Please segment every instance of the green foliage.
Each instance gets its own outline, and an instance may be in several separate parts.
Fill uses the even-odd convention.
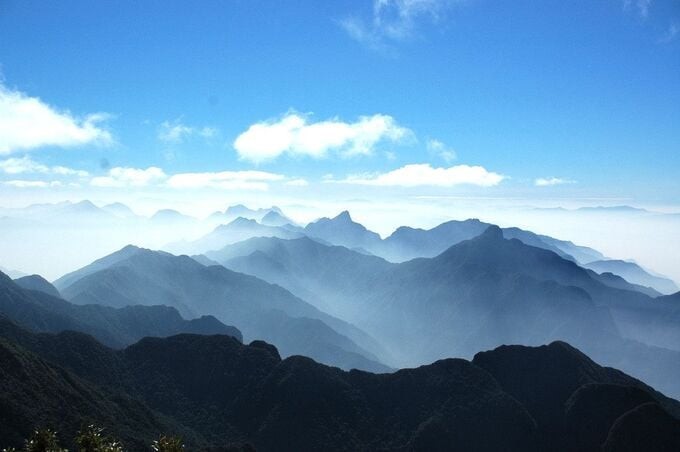
[[[79,431],[75,441],[79,452],[122,452],[123,450],[121,445],[116,441],[103,435],[103,428],[93,425],[89,425]]]
[[[67,452],[67,449],[62,449],[59,443],[55,432],[50,429],[37,429],[25,443],[25,452]]]
[[[178,437],[168,436],[163,435],[159,439],[154,441],[152,445],[152,450],[155,452],[180,452],[184,451],[184,446],[182,443],[182,439]]]

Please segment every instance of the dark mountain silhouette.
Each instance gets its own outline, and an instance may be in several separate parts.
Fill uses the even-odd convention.
[[[348,211],[344,211],[333,218],[322,218],[305,226],[305,233],[312,238],[317,238],[332,244],[344,246],[348,248],[361,248],[372,252],[380,246],[381,242],[381,238],[377,233],[370,231],[359,223],[353,221]]]
[[[107,431],[122,439],[130,449],[142,450],[157,436],[159,431],[177,430],[189,433],[186,429],[149,410],[145,404],[125,394],[115,393],[102,389],[10,342],[0,338],[0,424],[0,442],[5,446],[22,447],[24,439],[28,437],[37,426],[50,425],[58,429],[65,441],[74,437],[84,422],[93,421],[105,426]]]
[[[591,422],[606,432],[607,442],[626,437],[646,451],[645,444],[672,447],[679,403],[615,369],[603,368],[564,342],[544,347],[506,347],[476,355],[474,362],[450,358],[417,368],[379,375],[358,371],[345,372],[296,355],[282,361],[274,346],[257,341],[246,346],[226,336],[179,335],[164,339],[148,338],[118,352],[99,345],[85,334],[65,333],[56,336],[30,334],[0,319],[0,384],[8,387],[0,404],[0,419],[12,419],[11,429],[0,429],[0,443],[19,446],[22,436],[34,427],[33,415],[47,425],[73,425],[73,411],[55,411],[65,393],[91,422],[105,425],[107,430],[132,441],[172,427],[183,434],[189,451],[208,445],[217,447],[236,442],[253,444],[257,450],[435,450],[498,451],[571,450],[573,429]],[[628,421],[629,409],[606,429],[613,412],[633,407],[635,422]],[[593,385],[617,385],[623,389],[610,394],[589,389]],[[580,407],[589,407],[575,423],[562,424]],[[595,435],[578,437],[595,442],[603,436],[600,431]]]
[[[322,312],[278,286],[267,283],[257,278],[232,271],[220,266],[205,266],[186,256],[179,256],[137,248],[127,247],[66,277],[72,283],[61,290],[65,298],[77,304],[95,304],[119,307],[138,304],[151,305],[162,303],[177,308],[184,316],[213,315],[225,322],[236,324],[248,340],[263,339],[277,343],[285,355],[302,354],[344,368],[358,368],[377,371],[389,371],[388,367],[378,363],[378,358],[354,341],[366,335],[350,325]],[[102,268],[106,262],[111,265]]]
[[[0,313],[25,328],[37,332],[58,332],[66,330],[81,331],[92,335],[105,344],[117,348],[126,346],[146,336],[168,336],[184,332],[202,334],[224,334],[231,335],[241,340],[241,333],[236,328],[225,325],[213,317],[207,316],[191,320],[184,320],[175,308],[164,306],[128,306],[118,309],[106,306],[92,305],[79,306],[40,291],[24,289],[0,272]]]
[[[630,452],[648,450],[670,452],[680,450],[680,420],[671,416],[656,403],[647,403],[632,409],[618,418],[612,427],[604,444],[602,450],[606,452]]]
[[[552,450],[551,445],[556,438],[564,438],[565,449],[577,451],[600,450],[610,430],[619,417],[631,409],[651,401],[664,407],[659,410],[672,418],[668,412],[680,415],[678,402],[665,396],[639,381],[615,369],[599,366],[580,351],[563,342],[556,342],[546,346],[537,347],[515,346],[503,346],[491,351],[477,353],[471,362],[487,371],[498,381],[502,388],[525,406],[536,422],[539,430],[538,441],[542,450]],[[654,439],[648,437],[647,444],[653,444]],[[648,450],[643,448],[634,450]]]
[[[620,260],[599,260],[588,263],[583,266],[600,274],[605,273],[611,273],[622,277],[629,282],[635,284],[652,288],[662,294],[671,294],[678,291],[678,286],[670,279],[653,275],[646,271],[637,264]]]
[[[39,291],[55,297],[60,298],[61,296],[58,290],[50,283],[39,275],[30,275],[14,279],[14,281],[16,284],[25,289]]]

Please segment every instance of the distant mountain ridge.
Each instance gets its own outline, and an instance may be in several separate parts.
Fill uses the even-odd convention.
[[[673,280],[666,278],[653,275],[646,271],[637,264],[620,260],[597,260],[586,264],[583,266],[601,274],[606,272],[615,274],[621,276],[629,282],[652,288],[664,295],[671,294],[680,290]]]
[[[57,298],[61,298],[59,291],[50,283],[39,275],[30,275],[14,279],[15,283],[25,289],[39,291],[47,294]]]
[[[164,306],[127,306],[119,308],[95,305],[78,306],[44,292],[24,288],[0,272],[0,313],[15,323],[31,331],[55,333],[67,330],[78,331],[90,334],[106,345],[116,348],[124,347],[146,336],[168,336],[180,333],[226,334],[242,340],[241,332],[237,329],[226,325],[211,316],[205,316],[188,320],[183,319],[175,308]]]
[[[185,316],[214,315],[223,321],[237,325],[247,339],[264,339],[277,343],[285,354],[301,354],[348,369],[353,367],[386,372],[389,368],[379,363],[376,357],[358,344],[367,336],[354,327],[320,311],[281,288],[254,277],[234,272],[220,266],[204,266],[188,256],[179,256],[129,246],[55,282],[65,298],[77,304],[98,304],[117,307],[138,304],[165,304],[175,307]]]
[[[680,393],[680,385],[673,383],[672,374],[680,372],[678,343],[680,304],[659,304],[619,277],[596,274],[551,251],[527,245],[517,239],[504,239],[504,230],[492,225],[482,234],[453,246],[435,258],[419,258],[396,264],[337,246],[324,245],[308,238],[290,240],[258,238],[238,243],[208,254],[208,258],[228,267],[280,285],[307,301],[355,324],[376,338],[388,350],[386,355],[396,359],[395,365],[414,365],[447,356],[469,356],[475,349],[491,348],[504,343],[539,344],[559,339],[574,342],[605,362],[614,363],[632,373],[642,372],[641,376],[674,394]],[[623,338],[618,329],[627,332]]]

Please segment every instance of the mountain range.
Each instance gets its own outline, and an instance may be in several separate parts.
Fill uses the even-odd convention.
[[[116,308],[95,304],[75,305],[53,295],[58,290],[42,279],[39,291],[33,284],[26,288],[26,277],[14,282],[6,275],[0,272],[0,314],[22,327],[35,332],[56,333],[67,330],[79,331],[92,335],[105,345],[115,348],[121,348],[148,336],[157,336],[162,337],[181,333],[226,334],[242,340],[241,332],[235,327],[225,325],[212,316],[204,316],[186,321],[175,308],[161,305],[148,306],[132,305]]]
[[[247,340],[264,339],[277,344],[285,355],[302,354],[339,367],[382,371],[390,369],[379,363],[374,351],[379,349],[374,340],[355,327],[324,313],[280,287],[251,276],[231,271],[221,266],[206,266],[187,256],[175,256],[168,253],[128,246],[56,281],[55,285],[67,300],[79,305],[94,304],[117,307],[132,305],[149,305],[164,304],[174,307],[184,316],[212,315],[225,322],[237,324]]]
[[[618,278],[613,282],[611,275],[599,275],[551,251],[528,245],[517,239],[507,240],[500,228],[491,226],[481,235],[459,243],[434,258],[419,258],[398,264],[337,246],[329,246],[307,238],[288,240],[272,238],[255,238],[206,254],[207,258],[234,270],[251,274],[284,287],[304,300],[357,326],[379,340],[389,350],[382,360],[396,366],[415,365],[448,356],[470,356],[477,350],[507,343],[539,344],[561,339],[572,341],[606,363],[615,364],[674,394],[680,394],[680,388],[673,378],[678,372],[680,333],[677,303],[655,299],[641,292],[638,287]]]
[[[375,450],[653,450],[678,449],[680,403],[666,396],[680,397],[680,295],[673,283],[630,262],[611,260],[593,249],[517,228],[502,228],[479,220],[449,221],[429,230],[401,227],[384,239],[353,220],[348,211],[299,227],[278,208],[252,210],[240,205],[214,215],[211,221],[231,218],[208,233],[167,246],[177,254],[127,245],[51,282],[39,275],[0,276],[0,445],[18,445],[37,426],[51,425],[63,433],[67,445],[84,420],[101,425],[136,451],[167,431],[181,435],[191,450]],[[22,221],[47,221],[93,214],[119,225],[136,216],[123,205],[98,206],[87,202],[32,207]],[[169,235],[206,224],[167,209],[138,223],[140,235],[151,222]]]
[[[296,355],[282,360],[274,346],[258,341],[245,345],[227,336],[180,335],[167,338],[147,338],[121,351],[110,350],[80,332],[51,335],[30,333],[0,318],[0,386],[3,396],[0,415],[9,420],[0,431],[0,444],[18,447],[39,421],[43,425],[58,425],[67,445],[84,419],[101,426],[135,451],[162,432],[177,432],[191,451],[217,446],[224,450],[241,450],[246,443],[258,450],[429,450],[521,451],[544,450],[673,450],[680,446],[680,404],[620,371],[600,366],[563,341],[540,347],[510,346],[477,354],[472,361],[451,358],[417,368],[379,375],[358,371],[345,372]],[[66,396],[69,404],[59,403]]]

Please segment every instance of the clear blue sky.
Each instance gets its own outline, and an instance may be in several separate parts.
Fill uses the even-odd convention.
[[[281,190],[326,190],[344,185],[321,182],[325,174],[342,181],[351,175],[365,189],[395,190],[533,197],[622,197],[634,203],[680,203],[680,0],[637,0],[560,1],[416,0],[388,1],[382,10],[373,1],[127,1],[105,2],[0,0],[0,60],[4,94],[20,102],[36,98],[55,115],[67,115],[77,128],[95,127],[94,135],[70,139],[51,136],[30,145],[0,129],[0,160],[23,159],[24,167],[0,174],[0,181],[59,181],[73,190],[105,186],[129,188],[168,183],[169,177],[180,173],[257,170],[281,176],[280,182],[267,182],[269,189],[296,180]],[[259,160],[251,156],[261,146],[278,146],[272,130],[266,129],[239,153],[233,143],[252,125],[266,120],[269,127],[288,116],[302,118],[306,126],[329,119],[354,131],[361,117],[391,117],[394,136],[386,132],[356,155],[349,151],[358,138],[350,133],[319,157],[309,156],[311,144],[295,144]],[[470,176],[474,183],[446,183],[446,178],[466,177],[454,171],[437,175],[428,171],[462,166],[481,166],[486,173]],[[108,173],[114,168],[160,168],[165,176],[136,179]],[[33,190],[38,198],[42,186],[18,183],[4,185],[6,197],[20,190]],[[424,173],[389,173],[410,164],[430,164]],[[5,101],[0,122],[17,113],[16,105]],[[55,166],[87,171],[88,176],[63,175]],[[108,113],[108,119],[89,123],[86,116],[98,112]],[[501,180],[478,181],[488,173],[504,176]],[[428,188],[427,179],[443,178]],[[243,182],[251,176],[232,176]]]

